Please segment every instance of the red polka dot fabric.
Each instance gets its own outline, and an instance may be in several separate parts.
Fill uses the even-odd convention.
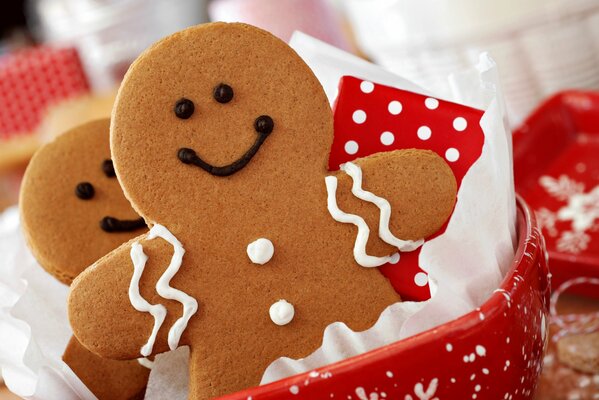
[[[22,136],[33,132],[41,121],[47,108],[51,104],[70,97],[88,92],[89,88],[87,80],[77,53],[75,49],[67,48],[35,47],[10,54],[0,58],[0,142],[16,136]]]
[[[445,159],[455,175],[459,187],[465,174],[481,154],[484,141],[484,134],[480,125],[483,111],[461,105],[411,92],[378,84],[349,76],[345,76],[340,80],[339,94],[334,107],[334,138],[329,160],[329,170],[338,170],[340,164],[376,153],[411,148],[433,150]],[[421,269],[418,263],[420,249],[413,252],[402,253],[400,261],[395,265],[388,264],[379,268],[381,272],[390,279],[395,288],[404,300],[422,301],[431,297],[427,274]],[[444,226],[433,238],[445,231]]]

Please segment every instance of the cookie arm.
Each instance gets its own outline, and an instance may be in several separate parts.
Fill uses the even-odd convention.
[[[346,165],[334,175],[338,180],[336,195],[339,208],[345,212],[361,216],[366,222],[373,233],[379,232],[381,224],[385,225],[381,210],[374,202],[358,198],[362,197],[372,200],[372,196],[363,194],[367,192],[387,201],[390,207],[390,215],[388,229],[393,236],[404,241],[415,241],[429,237],[440,229],[450,216],[456,200],[457,186],[455,178],[450,168],[442,158],[432,151],[409,149],[377,154],[357,160],[351,165]],[[367,250],[375,253],[388,255],[395,251],[393,246],[386,245],[384,241],[370,238]],[[359,180],[361,174],[361,186]]]
[[[71,285],[68,301],[68,310],[69,318],[74,334],[81,344],[94,353],[106,358],[119,359],[133,359],[142,357],[141,349],[146,344],[155,325],[155,320],[150,313],[137,311],[134,307],[129,296],[129,291],[134,272],[131,250],[134,243],[142,244],[144,253],[148,258],[139,282],[140,296],[149,303],[155,305],[163,305],[172,312],[165,312],[166,318],[158,331],[151,353],[155,354],[168,350],[167,340],[168,328],[172,325],[180,311],[175,304],[161,297],[156,293],[155,286],[169,261],[172,254],[172,249],[169,244],[161,240],[145,240],[147,235],[143,235],[123,245],[98,261],[78,276]]]

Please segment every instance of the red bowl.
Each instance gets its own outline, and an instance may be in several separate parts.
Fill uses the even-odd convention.
[[[581,230],[574,229],[573,221],[569,218],[563,220],[558,217],[560,210],[570,207],[569,203],[572,195],[562,194],[551,190],[546,180],[562,184],[554,186],[554,190],[565,185],[566,189],[588,196],[591,191],[599,186],[599,92],[565,91],[553,96],[540,105],[514,133],[514,168],[516,189],[536,212],[546,240],[550,261],[553,287],[557,287],[567,280],[583,276],[599,278],[599,219],[595,219],[593,225]],[[572,289],[579,294],[599,298],[599,291],[592,285],[581,285]],[[588,197],[589,206],[596,202],[592,197]]]
[[[479,309],[436,328],[355,357],[266,385],[252,388],[222,397],[227,400],[306,399],[347,399],[370,400],[391,399],[414,400],[463,399],[532,399],[540,372],[547,336],[548,312],[550,289],[545,245],[533,213],[522,199],[518,199],[518,243],[513,265],[501,285]]]

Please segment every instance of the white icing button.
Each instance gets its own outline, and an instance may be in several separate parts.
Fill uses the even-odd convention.
[[[380,140],[383,145],[389,146],[389,145],[393,144],[395,138],[393,133],[389,131],[386,131],[382,133],[380,137]]]
[[[450,162],[454,162],[458,160],[459,158],[459,152],[457,149],[453,148],[449,148],[446,152],[445,155],[446,159]]]
[[[430,98],[428,98],[425,99],[425,105],[427,109],[433,110],[439,107],[439,102],[437,99],[428,97]]]
[[[427,126],[422,126],[418,128],[417,133],[418,138],[422,140],[427,140],[431,137],[432,133],[431,129]]]
[[[372,82],[366,81],[362,81],[360,85],[360,88],[362,92],[368,94],[374,91],[374,85]]]
[[[265,238],[260,238],[255,241],[251,243],[247,246],[247,253],[250,259],[253,263],[263,265],[271,260],[273,256],[274,252],[274,247],[273,243],[269,240]]]
[[[464,131],[467,127],[467,121],[462,117],[458,117],[454,119],[453,124],[454,129],[458,131]]]
[[[294,317],[294,306],[285,300],[280,300],[273,304],[272,304],[269,310],[269,314],[272,321],[277,325],[282,326],[288,324]]]
[[[397,264],[400,260],[400,253],[398,252],[390,256],[389,263],[392,264]]]
[[[344,149],[347,154],[352,155],[357,153],[359,147],[357,142],[350,140],[345,143]]]
[[[402,109],[402,105],[399,101],[393,100],[395,101],[391,101],[388,105],[388,111],[393,115],[397,115],[401,113]]]
[[[361,110],[355,110],[352,116],[353,121],[357,124],[361,124],[365,122],[367,117],[365,111]]]

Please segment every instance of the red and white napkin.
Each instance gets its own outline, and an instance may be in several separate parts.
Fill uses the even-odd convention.
[[[376,153],[411,148],[433,150],[447,161],[455,176],[459,187],[464,176],[472,165],[480,156],[484,141],[484,134],[480,125],[483,111],[425,95],[395,88],[350,76],[343,76],[340,81],[338,94],[334,107],[334,129],[335,133],[329,161],[329,170],[337,170],[340,164]],[[397,264],[380,267],[381,272],[387,276],[403,299],[419,301],[430,298],[428,276],[418,265],[419,250],[401,254],[401,259]],[[433,238],[446,229],[443,227]]]
[[[89,92],[88,82],[76,50],[71,48],[57,48],[41,46],[18,51],[0,58],[0,142],[9,138],[26,135],[35,131],[41,121],[48,106],[65,99]]]

